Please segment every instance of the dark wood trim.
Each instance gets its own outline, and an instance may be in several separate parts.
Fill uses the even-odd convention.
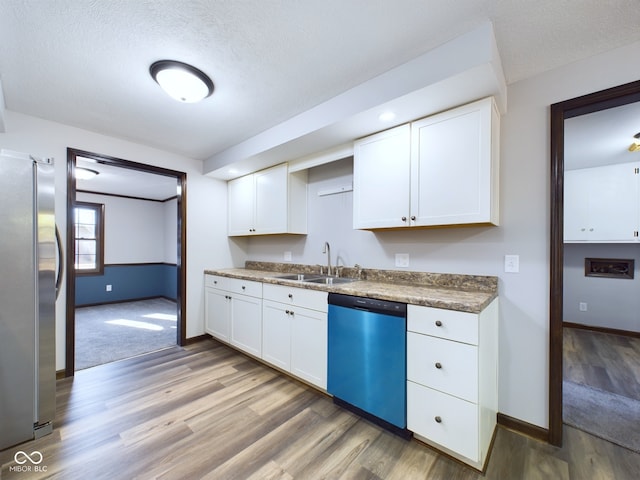
[[[64,379],[66,377],[66,373],[64,369],[62,370],[57,370],[56,373],[56,380]]]
[[[66,308],[65,373],[67,377],[75,375],[75,272],[73,267],[74,254],[73,207],[76,195],[75,170],[77,156],[92,159],[100,163],[125,168],[176,178],[179,188],[179,192],[177,196],[177,257],[177,345],[184,346],[186,342],[186,216],[186,199],[187,173],[109,156],[68,147],[67,152],[67,262],[66,295]]]
[[[117,263],[105,264],[105,267],[121,267],[142,266],[151,266],[155,265],[172,266],[177,267],[177,263],[161,262],[141,262],[137,263]]]
[[[563,322],[563,327],[568,328],[572,328],[592,331],[607,334],[617,335],[624,336],[632,338],[640,338],[640,332],[636,331],[632,331],[616,329],[605,327],[594,326],[586,325],[570,322]]]
[[[501,413],[497,413],[497,421],[499,425],[510,430],[512,430],[525,435],[545,442],[549,441],[549,431],[543,428]]]
[[[176,299],[163,296],[151,296],[147,297],[143,297],[132,299],[111,301],[105,302],[100,302],[88,304],[76,305],[75,308],[93,307],[98,306],[116,304],[120,304],[140,301],[161,298],[177,303]]]
[[[550,298],[549,381],[549,443],[560,446],[562,442],[562,364],[563,336],[563,251],[564,165],[564,119],[640,101],[640,80],[571,99],[551,105],[550,114],[550,123],[551,137],[550,141],[551,157],[550,204]]]
[[[78,193],[84,193],[89,194],[106,196],[122,198],[136,200],[156,202],[161,203],[165,203],[172,200],[177,199],[177,196],[169,197],[165,199],[154,199],[143,197],[130,196],[126,195],[110,193],[96,191],[84,190],[79,189],[75,191]]]

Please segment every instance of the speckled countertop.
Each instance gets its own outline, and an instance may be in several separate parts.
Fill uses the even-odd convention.
[[[287,280],[276,277],[289,273],[319,273],[319,266],[302,265],[297,264],[247,261],[244,268],[220,269],[207,269],[204,274],[210,274],[274,284],[288,285],[296,287],[399,302],[474,313],[479,313],[497,296],[498,278],[491,276],[482,276],[369,269],[348,267],[341,268],[340,276],[360,279],[349,283],[330,285],[318,284],[294,280]]]

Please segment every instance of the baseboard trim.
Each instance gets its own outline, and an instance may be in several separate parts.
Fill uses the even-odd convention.
[[[114,304],[127,303],[148,300],[156,299],[160,298],[168,300],[173,302],[177,302],[176,298],[172,298],[165,296],[158,295],[154,296],[146,297],[132,299],[114,300],[116,301],[102,302],[89,304],[75,305],[75,308],[92,307],[106,305]]]
[[[66,371],[63,369],[64,370],[60,370],[56,371],[56,380],[58,380],[66,378]]]
[[[545,442],[549,443],[549,430],[512,417],[498,412],[497,417],[497,422],[501,426],[514,431]]]
[[[187,338],[185,341],[185,345],[183,346],[191,345],[203,341],[211,339],[213,337],[210,335],[205,333],[205,334],[199,336]]]
[[[602,327],[585,325],[571,322],[563,322],[563,327],[579,329],[592,331],[601,333],[618,335],[636,338],[640,338],[640,332],[629,331],[625,330],[614,329],[606,327]]]

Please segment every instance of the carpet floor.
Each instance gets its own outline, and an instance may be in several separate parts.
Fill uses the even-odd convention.
[[[79,370],[166,348],[177,344],[177,307],[175,302],[164,298],[156,298],[145,300],[113,304],[76,308],[75,315],[76,328],[75,335],[75,369]]]
[[[564,423],[631,450],[640,453],[640,401],[575,382],[563,381],[563,419]]]

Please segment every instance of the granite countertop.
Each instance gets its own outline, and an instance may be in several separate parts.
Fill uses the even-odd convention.
[[[244,268],[216,269],[206,269],[204,273],[265,283],[285,285],[296,287],[399,302],[403,303],[441,308],[472,313],[480,313],[497,295],[498,278],[491,276],[482,276],[367,269],[356,267],[342,268],[340,276],[359,279],[349,283],[329,285],[282,279],[276,277],[289,273],[319,273],[319,266],[300,265],[285,263],[247,261]]]

